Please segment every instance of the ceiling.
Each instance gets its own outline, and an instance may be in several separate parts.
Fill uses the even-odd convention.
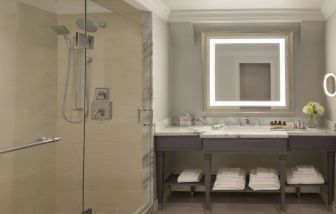
[[[336,0],[88,0],[88,13],[104,13],[114,11],[126,13],[137,11],[135,8],[142,10],[151,11],[163,19],[175,22],[214,22],[222,21],[239,22],[253,20],[257,22],[264,21],[292,21],[323,20],[329,17],[336,9]],[[56,14],[83,13],[84,9],[84,0],[19,0],[19,1]],[[130,5],[136,8],[129,7]]]
[[[52,13],[61,14],[79,14],[84,13],[84,7],[85,9],[84,1],[82,0],[20,0],[18,1],[47,11],[48,11]],[[110,12],[109,10],[92,1],[88,1],[87,4],[88,12],[91,13],[99,13]]]
[[[185,10],[206,9],[220,9],[218,10],[225,9],[320,9],[326,0],[161,0],[171,11],[178,10]],[[155,1],[161,1],[157,0]]]

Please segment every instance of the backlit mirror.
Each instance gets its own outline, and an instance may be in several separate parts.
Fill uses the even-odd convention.
[[[205,111],[221,111],[252,112],[290,111],[291,103],[290,97],[291,85],[291,74],[290,70],[291,66],[291,48],[292,34],[238,34],[216,33],[203,33],[203,44],[205,71]]]
[[[335,87],[336,83],[336,75],[333,73],[328,73],[324,76],[323,85],[324,92],[327,96],[331,97],[335,97],[336,95],[336,91]]]

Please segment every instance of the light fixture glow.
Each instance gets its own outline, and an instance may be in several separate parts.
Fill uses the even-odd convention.
[[[226,38],[217,39],[211,38],[209,41],[209,80],[210,84],[209,93],[209,103],[210,107],[219,107],[223,106],[228,107],[252,106],[261,107],[286,107],[286,47],[286,42],[285,38],[244,38],[234,39],[230,38],[226,39]],[[280,90],[280,101],[217,101],[216,98],[215,71],[216,45],[218,44],[279,44],[279,49],[280,61],[279,59],[280,67],[280,76],[279,80]]]
[[[327,81],[329,78],[333,78],[334,82],[336,81],[336,75],[333,73],[328,73],[324,76],[323,85],[324,91],[327,96],[331,97],[335,97],[336,95],[336,90],[332,93],[329,92],[327,86]]]

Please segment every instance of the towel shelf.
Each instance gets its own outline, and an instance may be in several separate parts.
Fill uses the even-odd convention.
[[[33,142],[33,143],[8,149],[0,150],[0,154],[4,154],[8,153],[25,149],[38,146],[47,144],[51,143],[55,143],[61,140],[63,138],[59,137],[42,137]]]
[[[205,185],[204,176],[204,174],[202,177],[200,181],[198,182],[189,182],[179,183],[178,184],[177,179],[179,175],[180,174],[171,173],[165,180],[164,185],[169,186],[203,186]]]

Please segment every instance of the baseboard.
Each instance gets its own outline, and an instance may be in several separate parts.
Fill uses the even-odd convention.
[[[336,201],[333,201],[332,210],[334,212],[336,212]]]
[[[328,203],[328,193],[325,191],[321,191],[320,196],[322,201],[326,204]]]
[[[154,214],[158,213],[159,208],[158,201],[159,200],[155,200],[153,204],[153,212]]]

